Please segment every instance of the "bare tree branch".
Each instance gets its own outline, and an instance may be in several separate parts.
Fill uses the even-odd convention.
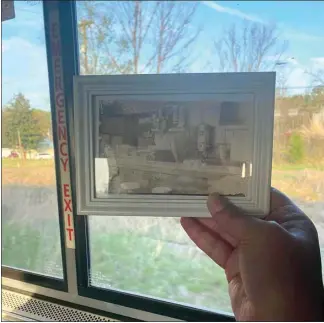
[[[198,3],[194,3],[167,1],[160,1],[157,11],[155,28],[155,45],[157,50],[156,61],[156,73],[160,73],[169,61],[173,58],[189,48],[198,37],[201,29],[193,30],[191,24],[198,7]],[[179,60],[175,65],[179,66],[180,62]]]
[[[317,85],[324,86],[324,69],[317,69],[316,71],[312,70],[306,71],[306,73],[310,75],[312,77],[313,81],[313,83],[316,83]]]
[[[117,64],[111,57],[110,51],[113,46],[118,50],[121,50],[122,45],[114,42],[116,38],[116,34],[114,30],[114,18],[112,14],[109,14],[111,11],[109,7],[109,3],[104,2],[98,3],[86,1],[77,3],[80,7],[79,34],[80,48],[80,58],[81,74],[105,74],[118,73],[125,68],[122,63]]]
[[[240,72],[244,71],[249,72],[262,71],[274,69],[281,57],[287,48],[287,41],[280,41],[280,35],[276,26],[274,25],[267,25],[256,23],[250,23],[245,21],[239,26],[234,24],[223,32],[223,36],[219,39],[214,41],[214,48],[216,52],[216,56],[218,60],[219,70],[225,72],[227,71]]]
[[[139,66],[142,62],[143,50],[145,45],[149,42],[148,37],[150,29],[151,30],[158,3],[154,2],[138,1],[131,2],[129,1],[120,1],[114,3],[113,11],[117,21],[117,27],[121,26],[121,33],[120,38],[124,40],[125,44],[128,49],[128,53],[124,56],[128,57],[127,61],[132,61],[132,71],[130,72],[137,74],[139,71]]]
[[[196,40],[201,31],[192,26],[195,13],[198,7],[198,3],[167,1],[133,1],[99,2],[84,1],[77,4],[81,7],[79,27],[80,42],[81,48],[80,52],[81,70],[83,74],[104,74],[119,73],[117,74],[152,72],[160,73],[164,71],[179,70],[189,67],[187,63],[191,54],[189,50]]]

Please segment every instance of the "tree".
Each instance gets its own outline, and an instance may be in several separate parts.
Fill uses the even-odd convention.
[[[179,70],[185,68],[186,62],[184,58],[190,56],[189,50],[193,43],[198,38],[199,30],[194,29],[191,24],[198,5],[197,3],[169,1],[129,1],[107,2],[92,2],[87,1],[78,3],[81,13],[79,26],[81,71],[85,74],[136,74],[153,71],[157,73],[173,70]]]
[[[51,115],[49,111],[46,111],[38,109],[32,109],[32,117],[35,123],[36,128],[39,129],[40,135],[43,138],[47,138],[52,139],[52,130]]]
[[[312,74],[314,78],[314,80],[320,84],[320,85],[324,86],[324,69],[321,69],[319,70],[315,73]]]
[[[276,98],[280,97],[278,98],[286,97],[288,93],[287,89],[288,75],[290,74],[291,70],[288,66],[288,68],[285,66],[275,66],[276,74]]]
[[[303,139],[300,134],[294,132],[290,135],[288,143],[288,147],[287,156],[289,162],[294,163],[302,162],[305,156],[305,148]]]
[[[317,71],[314,75],[316,80],[318,81],[320,85],[324,86],[324,69],[321,69]]]
[[[310,103],[314,112],[318,112],[324,109],[324,82],[322,86],[317,86],[313,88],[309,96],[310,96]]]
[[[159,73],[165,69],[167,62],[174,61],[170,69],[178,71],[185,67],[186,59],[189,57],[188,50],[198,37],[201,30],[202,29],[192,30],[191,21],[192,21],[198,6],[198,2],[189,3],[185,2],[167,1],[159,1],[157,7],[157,11],[154,25],[155,29],[154,34],[156,53],[156,73]]]
[[[298,118],[300,118],[300,122],[304,123],[305,122],[302,116],[306,117],[308,120],[314,114],[319,113],[324,106],[324,87],[318,86],[313,88],[311,92],[307,92],[303,94],[297,94],[289,96],[290,95],[283,95],[276,98],[276,108],[279,113],[283,116],[287,117],[291,109],[298,111]],[[289,126],[289,121],[285,120],[286,125]],[[296,125],[296,120],[294,122]]]
[[[224,30],[222,37],[214,42],[214,46],[218,60],[219,66],[219,71],[226,72],[252,72],[274,70],[279,63],[281,58],[287,47],[287,41],[280,41],[280,35],[276,26],[277,25],[268,25],[257,23],[250,23],[243,20],[242,25],[233,24],[229,28]]]
[[[316,71],[309,71],[308,73],[312,78],[314,83],[318,84],[320,86],[324,86],[324,69],[319,69]]]
[[[120,1],[114,5],[114,11],[116,18],[118,27],[121,31],[120,39],[128,50],[127,60],[130,62],[132,75],[140,73],[143,53],[149,43],[150,32],[151,32],[158,6],[159,6],[159,2],[141,1]],[[151,58],[147,59],[150,63],[155,53],[150,53]]]
[[[124,42],[118,40],[118,34],[115,29],[116,25],[112,11],[111,3],[103,1],[102,2],[80,1],[77,4],[79,8],[80,16],[78,25],[79,29],[80,53],[80,58],[81,74],[108,74],[125,73],[128,71],[129,61],[124,65],[120,63],[127,49]],[[117,55],[118,59],[115,58]]]
[[[3,138],[2,145],[3,147],[14,148],[18,147],[18,148],[27,150],[36,148],[39,141],[46,137],[44,128],[48,126],[43,126],[42,121],[37,119],[37,109],[35,116],[35,111],[31,108],[29,100],[21,93],[16,94],[10,102],[3,110],[2,137]]]

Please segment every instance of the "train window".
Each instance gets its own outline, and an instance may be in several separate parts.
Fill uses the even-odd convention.
[[[291,49],[313,41],[300,38],[292,30],[283,32],[280,24],[274,25],[263,21],[280,19],[276,16],[277,8],[289,4],[267,3],[241,4],[240,10],[231,9],[232,4],[217,4],[213,2],[171,2],[84,1],[77,4],[80,74],[87,75],[211,72],[240,72],[277,71],[277,81],[272,185],[286,193],[313,219],[319,231],[322,249],[324,245],[324,226],[322,213],[324,188],[318,178],[323,176],[324,141],[313,132],[323,130],[323,124],[319,121],[323,113],[324,90],[319,81],[319,69],[323,52],[316,46],[318,59],[313,59],[309,52],[306,59],[312,72],[305,71],[303,82],[293,77],[293,73],[301,73],[301,63],[291,56]],[[212,309],[231,311],[226,279],[222,271],[201,253],[184,234],[177,219],[140,217],[110,217],[89,215],[90,284],[105,289],[116,289]],[[238,122],[228,118],[230,106],[225,106],[220,120],[226,125]],[[264,17],[264,7],[269,7],[274,17]],[[244,14],[250,10],[258,12],[261,18]],[[215,16],[223,22],[220,26],[215,24]],[[304,4],[300,3],[296,9],[301,13]],[[297,114],[288,113],[291,108],[299,110]],[[258,42],[253,41],[258,37]]]
[[[56,186],[57,181],[56,177],[49,89],[42,2],[14,1],[15,18],[2,22],[2,57],[3,61],[2,108],[2,257],[3,265],[21,270],[63,279],[63,272],[58,211],[58,202]]]

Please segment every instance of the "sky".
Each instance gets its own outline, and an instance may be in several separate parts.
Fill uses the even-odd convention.
[[[198,58],[189,69],[193,72],[202,71],[207,61],[213,59],[214,55],[211,44],[213,39],[218,39],[222,34],[223,29],[234,23],[238,24],[245,20],[261,24],[267,24],[276,23],[284,40],[288,40],[288,48],[283,58],[287,63],[284,68],[287,75],[287,86],[293,88],[291,93],[300,93],[302,87],[307,87],[311,85],[312,79],[304,70],[316,70],[324,67],[324,1],[201,1],[194,20],[192,24],[194,28],[202,25],[202,31],[193,51]],[[16,93],[21,92],[30,100],[32,107],[46,110],[50,109],[48,78],[42,7],[41,1],[15,1],[16,18],[2,23],[2,104],[5,105]]]

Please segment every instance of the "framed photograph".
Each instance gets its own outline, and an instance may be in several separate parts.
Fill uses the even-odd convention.
[[[188,217],[209,217],[205,200],[212,191],[224,195],[251,215],[262,216],[269,211],[275,84],[275,72],[258,73],[224,73],[96,76],[76,76],[74,80],[74,130],[76,162],[76,182],[77,214],[82,215],[107,215]]]

